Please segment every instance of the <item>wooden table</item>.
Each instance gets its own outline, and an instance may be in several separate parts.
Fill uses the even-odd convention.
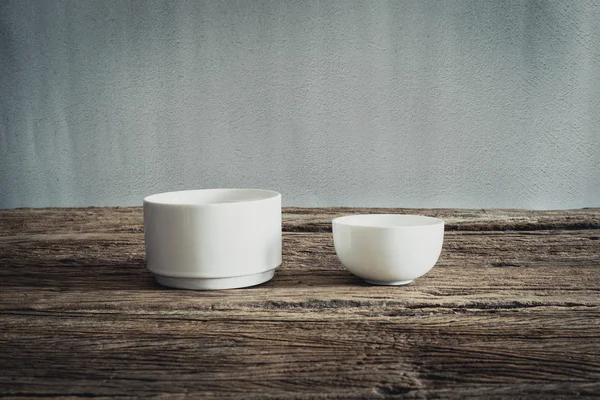
[[[271,282],[248,289],[207,292],[171,290],[156,285],[144,265],[142,212],[140,208],[91,208],[79,209],[0,210],[0,395],[18,397],[189,396],[230,395],[242,398],[459,397],[600,397],[600,209],[538,212],[513,210],[284,209],[284,262]],[[441,217],[447,221],[444,249],[437,265],[430,273],[406,287],[372,287],[344,270],[335,256],[329,224],[334,216],[365,212],[409,212]]]

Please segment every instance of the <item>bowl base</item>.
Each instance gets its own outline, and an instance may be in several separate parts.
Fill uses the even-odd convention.
[[[258,285],[268,281],[274,277],[275,269],[267,271],[249,275],[221,278],[195,278],[171,277],[162,275],[154,274],[156,281],[162,285],[169,287],[181,289],[202,290],[215,290],[240,288]]]
[[[397,281],[380,281],[366,280],[365,278],[365,281],[374,285],[395,285],[393,286],[407,285],[414,281],[413,280]]]

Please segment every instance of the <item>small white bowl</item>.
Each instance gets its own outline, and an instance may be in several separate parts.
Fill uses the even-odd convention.
[[[160,284],[178,288],[203,290],[236,288],[256,285],[270,280],[274,275],[275,270],[282,262],[281,194],[273,191],[254,189],[208,189],[161,193],[144,198],[144,224],[147,266]]]
[[[333,237],[336,252],[341,262],[350,272],[372,284],[381,285],[404,285],[425,274],[435,265],[441,253],[444,233],[444,221],[438,218],[416,215],[384,214],[367,214],[365,215],[354,215],[337,218],[332,221]]]

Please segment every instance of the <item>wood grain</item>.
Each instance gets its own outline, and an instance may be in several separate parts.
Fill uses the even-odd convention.
[[[0,210],[0,397],[183,397],[296,398],[438,398],[461,397],[484,398],[596,398],[600,390],[600,209],[553,211],[483,210],[286,209],[284,216],[284,262],[272,282],[242,290],[199,292],[167,289],[156,284],[145,268],[141,212],[139,208]],[[366,212],[408,212],[439,216],[448,221],[444,249],[437,265],[430,273],[406,287],[380,287],[368,285],[346,272],[335,257],[329,223],[334,216]]]

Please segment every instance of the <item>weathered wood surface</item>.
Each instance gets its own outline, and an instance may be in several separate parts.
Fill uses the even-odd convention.
[[[90,208],[86,209],[0,210],[0,397],[164,397],[321,398],[445,398],[452,397],[509,398],[597,398],[600,394],[600,209],[557,211],[482,210],[285,209],[284,218],[284,263],[272,281],[254,288],[209,292],[170,290],[157,285],[145,269],[141,208]],[[449,223],[442,256],[432,272],[406,287],[370,287],[344,270],[335,256],[330,230],[331,217],[359,212],[406,212],[440,216]]]

